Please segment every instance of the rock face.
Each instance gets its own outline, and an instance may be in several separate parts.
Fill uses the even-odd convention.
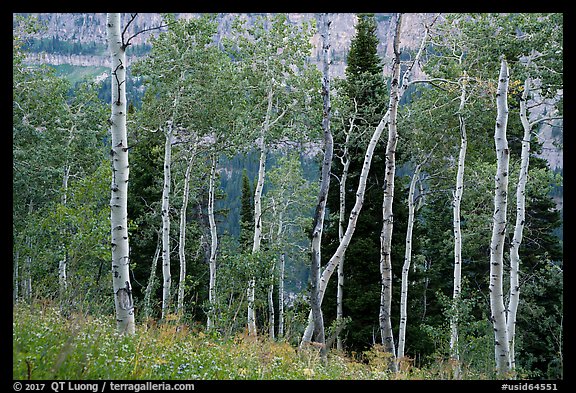
[[[96,44],[102,47],[106,46],[106,13],[38,13],[34,14],[13,14],[18,15],[36,17],[46,28],[34,38],[50,38],[61,41],[78,43],[83,45]],[[332,13],[330,16],[332,21],[331,30],[332,63],[331,72],[334,76],[343,76],[351,40],[355,34],[355,27],[358,17],[353,13]],[[70,53],[65,54],[57,52],[43,53],[30,53],[27,59],[30,63],[67,64],[79,66],[108,66],[107,52],[100,55],[86,55]],[[402,36],[402,47],[417,48],[424,29],[423,22],[431,18],[433,14],[406,14]],[[375,14],[378,24],[377,34],[381,43],[378,49],[385,63],[390,54],[392,41],[390,25],[394,15],[390,13]],[[127,30],[131,36],[135,32],[153,28],[162,24],[162,16],[158,13],[139,13]],[[234,18],[239,17],[246,19],[248,23],[255,21],[260,14],[248,13],[244,14],[222,13],[218,15],[219,27],[219,34],[226,35]],[[288,17],[289,21],[296,24],[309,21],[315,18],[315,14],[309,13],[289,13]],[[158,30],[152,30],[138,35],[132,40],[133,46],[146,44],[151,34],[158,34]],[[319,53],[319,36],[317,33],[312,39],[313,49],[310,59],[317,60]],[[176,13],[177,18],[192,18],[200,15],[190,13]],[[126,23],[130,18],[130,14],[122,14],[122,22]]]
[[[45,25],[45,29],[30,38],[43,39],[50,39],[63,42],[97,46],[99,50],[94,54],[63,53],[56,51],[29,53],[27,60],[30,64],[44,63],[57,65],[66,64],[77,66],[99,66],[110,67],[109,58],[106,48],[106,13],[37,13],[35,14],[13,14],[14,20],[17,15],[36,17],[41,24]],[[330,17],[332,22],[330,31],[331,37],[331,50],[330,55],[332,60],[330,72],[333,77],[343,77],[350,43],[356,32],[357,15],[353,13],[331,13]],[[409,13],[404,15],[401,37],[401,49],[417,50],[424,32],[425,23],[429,23],[437,15],[429,13]],[[375,13],[377,24],[377,35],[380,41],[378,51],[383,60],[383,72],[387,76],[391,70],[390,61],[392,52],[393,30],[391,24],[394,18],[393,13]],[[543,127],[538,136],[545,145],[542,155],[550,162],[552,168],[563,168],[562,147],[555,146],[562,137],[554,134],[552,127]],[[139,13],[129,27],[127,33],[132,35],[140,31],[153,28],[162,24],[162,15],[158,13]],[[232,21],[237,17],[245,19],[249,23],[253,23],[261,13],[221,13],[217,15],[219,23],[219,35],[224,36],[229,32]],[[296,24],[306,22],[316,18],[314,13],[288,13],[288,20]],[[150,30],[138,35],[132,40],[133,47],[141,46],[147,43],[151,35],[158,34],[158,30]],[[312,61],[319,62],[320,38],[318,34],[312,37],[313,50],[310,56]],[[201,15],[192,13],[175,13],[176,18],[193,18]],[[121,16],[123,25],[130,20],[131,15],[126,13]],[[128,54],[128,62],[133,61],[137,56]],[[422,77],[416,68],[416,77]]]

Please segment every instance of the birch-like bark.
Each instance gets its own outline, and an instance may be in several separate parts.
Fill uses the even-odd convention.
[[[259,163],[258,180],[255,188],[254,201],[254,232],[252,254],[256,253],[260,250],[260,246],[262,235],[262,210],[261,205],[262,193],[265,177],[266,148],[264,138],[264,134],[262,134]],[[252,276],[248,283],[247,294],[248,308],[247,312],[248,332],[249,336],[256,336],[257,332],[255,308],[255,276]],[[272,101],[272,90],[270,90],[268,104],[270,110]]]
[[[152,313],[151,303],[150,305],[151,299],[152,291],[154,287],[156,276],[157,263],[159,258],[161,247],[161,235],[157,232],[157,245],[155,253],[152,261],[152,265],[150,274],[147,286],[145,290],[144,301],[143,299],[144,307],[144,319],[146,320],[151,317]]]
[[[22,280],[22,291],[24,300],[31,305],[32,297],[32,255],[28,254],[25,260],[24,272]],[[26,236],[26,242],[30,250],[32,245],[32,240],[31,236]]]
[[[527,101],[530,91],[530,78],[525,79],[524,88],[520,101],[520,117],[524,132],[522,141],[520,170],[516,193],[516,219],[513,238],[510,247],[510,293],[508,306],[507,327],[510,356],[510,370],[515,370],[515,332],[516,318],[519,302],[520,289],[519,280],[520,261],[519,249],[522,242],[523,230],[525,222],[525,190],[528,178],[530,148],[531,132],[531,126],[528,119],[527,108]]]
[[[275,340],[275,318],[274,299],[273,295],[274,291],[274,279],[276,267],[276,263],[274,263],[270,266],[269,277],[269,282],[267,294],[268,306],[268,334],[270,339]],[[271,199],[271,206],[272,214],[274,217],[278,216],[278,223],[276,231],[274,233],[274,224],[270,225],[269,239],[271,244],[278,244],[281,238],[283,226],[282,217],[282,210],[278,212],[276,207],[276,203],[273,196]]]
[[[507,129],[508,111],[507,96],[509,77],[509,73],[506,60],[502,58],[496,94],[497,113],[494,137],[497,162],[497,168],[495,178],[494,206],[492,236],[490,246],[490,298],[491,318],[493,325],[495,341],[495,359],[497,371],[500,375],[506,373],[510,366],[510,357],[508,336],[506,322],[506,310],[504,306],[503,289],[503,275],[504,269],[503,262],[504,243],[507,221],[506,214],[507,204],[509,161],[509,152],[506,134]]]
[[[165,135],[164,177],[162,197],[162,206],[161,210],[162,216],[162,270],[163,274],[162,311],[161,320],[165,319],[170,310],[171,294],[171,286],[170,245],[170,206],[169,201],[171,185],[171,156],[173,133],[173,124],[172,120],[168,120]]]
[[[368,173],[370,168],[374,150],[383,130],[388,118],[388,111],[376,128],[372,136],[367,148],[358,184],[355,203],[350,213],[346,230],[338,247],[326,265],[320,278],[320,284],[319,288],[320,296],[320,302],[322,301],[329,279],[342,258],[344,257],[346,249],[349,245],[356,227],[357,220],[362,209],[365,192]],[[311,341],[314,328],[312,317],[312,312],[310,311],[308,320],[308,324],[303,335],[300,346]]]
[[[279,268],[279,273],[278,296],[278,338],[284,338],[284,289],[285,267],[285,255],[283,252],[280,257]]]
[[[14,257],[13,272],[13,303],[15,304],[18,302],[19,298],[19,250],[16,250],[15,253]]]
[[[408,219],[405,246],[405,256],[402,271],[400,310],[399,337],[398,340],[398,359],[402,359],[404,356],[405,342],[407,319],[408,279],[412,256],[412,235],[415,218],[416,205],[414,197],[416,184],[419,179],[421,167],[420,163],[416,167],[410,183],[408,198]]]
[[[462,244],[462,238],[460,220],[460,209],[463,191],[463,182],[467,144],[467,140],[465,124],[463,113],[466,97],[466,89],[468,78],[465,72],[460,82],[461,92],[458,115],[460,135],[460,146],[455,190],[453,194],[453,222],[454,244],[454,261],[453,284],[452,312],[450,320],[450,328],[451,332],[450,347],[451,358],[453,361],[453,370],[455,379],[458,379],[460,374],[460,364],[458,344],[458,327],[460,303],[461,285],[461,268],[462,258],[461,254]]]
[[[30,304],[32,299],[32,257],[31,253],[33,241],[31,235],[25,235],[25,242],[27,250],[25,260],[24,266],[22,267],[21,282],[21,288],[22,296],[23,300]],[[28,206],[28,215],[31,216],[33,212],[33,202],[34,201],[30,200]]]
[[[186,274],[185,244],[186,240],[186,214],[189,196],[190,175],[193,161],[194,161],[195,151],[192,151],[190,157],[186,158],[187,166],[184,177],[183,198],[182,206],[180,212],[179,248],[180,271],[179,276],[177,307],[176,311],[181,317],[184,313],[185,284]]]
[[[350,127],[346,135],[343,152],[340,158],[343,167],[339,185],[339,215],[338,226],[339,242],[342,242],[344,235],[345,209],[346,203],[346,184],[350,163],[350,159],[348,149],[348,145],[351,133],[352,133],[357,112],[357,107],[354,115],[350,120]],[[344,277],[344,255],[339,260],[337,277],[338,277],[337,287],[336,314],[336,322],[337,326],[342,326],[344,316],[343,311]],[[336,339],[336,345],[338,350],[343,350],[343,343],[340,333],[338,333]]]
[[[268,288],[268,293],[267,291],[268,299],[268,305],[269,327],[269,338],[274,341],[275,337],[275,319],[274,300],[273,296],[274,288],[274,282],[273,280],[275,268],[275,264],[272,264],[270,271],[270,278],[271,282]]]
[[[350,213],[346,230],[343,237],[336,250],[323,270],[320,281],[320,301],[322,301],[325,290],[329,280],[332,274],[345,254],[346,250],[349,245],[356,227],[357,220],[362,208],[365,192],[367,178],[370,168],[374,150],[386,125],[388,124],[390,115],[390,109],[388,109],[377,126],[368,144],[365,154],[356,194],[356,198],[355,203]],[[424,50],[428,35],[428,28],[419,49],[413,61],[404,74],[398,97],[401,99],[411,84],[412,69],[419,60]],[[308,324],[303,335],[300,345],[311,340],[313,329],[312,315],[310,311],[308,320]],[[400,35],[400,30],[396,29],[394,40],[394,45],[399,47]]]
[[[209,183],[209,191],[207,212],[209,221],[211,239],[209,263],[209,297],[210,309],[207,320],[207,327],[210,331],[214,326],[214,310],[216,299],[216,255],[218,244],[217,231],[214,214],[215,189],[215,185],[217,160],[216,153],[213,153],[211,159],[211,167]]]
[[[67,272],[68,252],[67,248],[65,244],[62,245],[63,253],[62,259],[59,262],[58,270],[60,295],[60,301],[62,302],[66,293],[67,289]],[[61,202],[64,207],[67,203],[68,182],[70,174],[70,165],[66,164],[64,170],[63,181],[62,183],[63,193],[61,198]],[[70,144],[72,137],[68,140],[68,145]]]
[[[248,309],[247,315],[248,321],[248,332],[249,336],[257,337],[257,332],[255,310],[255,277],[253,276],[248,283],[247,293]]]
[[[127,213],[127,195],[129,175],[127,134],[126,125],[126,61],[125,46],[121,31],[119,13],[107,13],[107,33],[111,62],[111,116],[109,120],[111,125],[111,153],[112,167],[111,198],[111,224],[112,276],[115,305],[117,328],[120,333],[135,334],[135,328],[133,299],[129,273],[129,247]]]
[[[67,268],[69,256],[67,246],[63,242],[62,246],[63,252],[63,256],[59,263],[58,269],[60,293],[60,302],[62,303],[66,294],[68,285],[67,284]],[[71,166],[67,161],[64,167],[64,171],[62,185],[62,193],[61,202],[62,206],[67,206],[67,199],[68,185],[70,174]],[[68,150],[74,138],[74,132],[76,127],[72,125],[69,131],[69,136],[66,142],[66,150]],[[66,231],[64,231],[64,236],[67,236]]]
[[[325,211],[330,182],[330,174],[333,151],[333,138],[330,129],[330,89],[329,66],[329,26],[330,22],[327,14],[322,14],[318,16],[319,22],[319,31],[322,41],[322,81],[323,115],[322,124],[324,139],[324,156],[322,165],[320,185],[317,204],[313,220],[311,245],[312,249],[310,301],[316,341],[321,345],[321,356],[325,361],[326,355],[325,336],[323,316],[321,308],[320,289],[321,255],[321,244],[324,222]]]
[[[32,270],[32,258],[31,254],[32,246],[32,238],[30,235],[26,235],[25,239],[25,243],[27,247],[28,251],[25,259],[25,263],[23,267],[22,282],[22,297],[27,303],[31,304],[32,298],[32,278],[31,274]],[[33,203],[31,199],[28,208],[28,214],[31,215],[33,211]]]
[[[380,238],[381,242],[380,260],[381,288],[379,321],[381,337],[384,350],[392,355],[390,367],[397,372],[396,354],[391,321],[392,277],[391,246],[393,227],[393,216],[392,205],[394,193],[395,161],[395,153],[397,142],[397,110],[400,97],[400,59],[399,40],[394,40],[394,55],[390,93],[389,109],[388,134],[385,156],[385,169],[383,205],[383,224]],[[396,24],[396,36],[400,35],[403,15],[399,13]]]
[[[261,203],[266,171],[266,159],[267,155],[266,136],[271,126],[285,114],[285,110],[272,121],[271,120],[272,108],[274,92],[272,84],[269,88],[267,98],[267,108],[265,118],[261,129],[259,145],[260,152],[258,178],[254,193],[254,229],[252,253],[256,253],[260,251],[260,247],[262,236],[262,208]],[[247,314],[248,334],[251,336],[257,336],[255,305],[255,275],[248,281],[247,296],[248,307]]]

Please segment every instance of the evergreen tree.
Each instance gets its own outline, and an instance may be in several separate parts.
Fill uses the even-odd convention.
[[[357,33],[351,42],[350,51],[347,58],[345,89],[346,94],[350,100],[357,100],[360,112],[365,118],[366,123],[376,125],[380,119],[386,108],[387,101],[385,100],[386,92],[386,83],[382,75],[382,62],[377,52],[378,38],[376,34],[377,25],[373,14],[358,14]]]
[[[244,167],[242,174],[242,188],[240,214],[240,237],[239,242],[242,250],[246,250],[250,247],[253,237],[254,208],[253,207],[253,193],[251,190],[250,182],[247,173],[247,171]]]
[[[378,39],[376,35],[376,22],[373,14],[359,14],[356,34],[352,41],[345,72],[346,80],[335,82],[335,87],[344,93],[344,106],[338,109],[342,117],[341,122],[334,120],[334,159],[332,165],[332,173],[338,177],[342,175],[342,164],[339,158],[344,150],[346,137],[343,129],[336,127],[340,123],[344,124],[343,128],[348,129],[349,119],[353,117],[353,131],[348,141],[348,149],[350,160],[346,185],[346,199],[345,214],[346,220],[354,204],[357,186],[369,137],[387,109],[386,82],[382,74],[382,62],[377,53]],[[380,280],[379,269],[380,232],[382,227],[382,200],[383,196],[382,183],[384,176],[384,146],[380,143],[376,148],[368,177],[362,212],[358,218],[355,233],[346,252],[344,267],[344,283],[343,308],[344,318],[350,317],[351,321],[343,333],[347,349],[365,349],[372,343],[373,331],[377,331]],[[338,245],[338,230],[337,219],[340,199],[339,188],[336,183],[328,192],[327,206],[331,216],[324,236],[322,256],[327,257],[331,256]],[[335,305],[336,283],[333,279],[328,286],[323,304],[323,311],[328,321],[334,318],[336,309]]]

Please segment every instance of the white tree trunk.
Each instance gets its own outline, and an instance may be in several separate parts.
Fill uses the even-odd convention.
[[[394,194],[395,160],[395,153],[397,142],[397,110],[400,97],[400,59],[399,40],[394,40],[394,57],[390,93],[388,131],[389,130],[385,156],[385,164],[384,193],[382,210],[383,214],[383,222],[381,234],[380,270],[381,276],[381,294],[379,320],[382,343],[385,351],[392,355],[391,368],[396,369],[396,355],[391,320],[392,278],[391,246],[393,227],[393,218],[392,205]],[[402,13],[397,16],[396,31],[396,37],[400,35],[402,20]]]
[[[274,282],[273,280],[275,268],[275,264],[272,264],[270,271],[270,276],[271,282],[268,288],[268,304],[269,326],[269,339],[275,340],[275,318],[274,301],[273,297],[274,287]]]
[[[144,301],[143,299],[144,307],[144,318],[145,320],[151,317],[152,313],[152,309],[150,303],[152,293],[154,286],[156,275],[157,263],[159,258],[161,247],[161,235],[157,232],[157,245],[154,257],[153,258],[151,270],[147,286],[145,290]]]
[[[22,297],[27,303],[31,303],[32,299],[32,255],[31,257],[32,243],[33,241],[31,235],[26,235],[25,238],[26,249],[27,249],[24,266],[22,268],[21,283]],[[31,216],[33,212],[33,201],[30,199],[28,209],[28,215]]]
[[[171,184],[171,156],[173,133],[173,123],[169,119],[165,133],[165,146],[164,169],[164,180],[162,196],[162,263],[163,281],[162,312],[161,319],[164,320],[170,311],[171,295],[171,277],[170,254],[170,207],[169,200]]]
[[[279,270],[279,277],[278,300],[278,337],[283,339],[284,335],[284,287],[285,265],[285,255],[283,252],[280,257]]]
[[[185,243],[186,241],[186,214],[189,196],[190,173],[194,159],[195,152],[192,152],[190,157],[187,158],[187,167],[185,173],[184,179],[183,200],[180,212],[179,250],[180,268],[177,304],[177,312],[181,317],[184,313],[185,284],[186,274]]]
[[[59,287],[60,291],[59,293],[61,302],[63,301],[68,288],[67,283],[67,269],[68,253],[66,249],[64,249],[64,254],[62,258],[59,262],[58,270],[59,282]]]
[[[334,253],[325,267],[320,278],[320,302],[322,301],[327,284],[330,277],[341,260],[344,256],[347,248],[352,238],[356,225],[357,220],[362,208],[368,173],[370,168],[374,150],[383,130],[388,118],[388,111],[376,128],[368,145],[365,156],[358,184],[355,203],[350,213],[346,230],[341,240],[337,249]],[[314,327],[313,324],[311,311],[310,311],[308,323],[301,341],[301,345],[311,340]]]
[[[408,282],[408,277],[411,263],[412,253],[412,235],[415,218],[416,204],[414,199],[416,183],[419,179],[421,166],[419,163],[416,168],[411,180],[408,197],[408,219],[405,246],[405,256],[402,271],[400,310],[399,337],[398,340],[398,352],[397,356],[400,361],[404,356],[405,342],[407,319]]]
[[[207,210],[209,222],[211,238],[209,265],[209,296],[210,310],[208,314],[207,327],[210,331],[214,326],[214,310],[216,299],[216,255],[218,243],[217,231],[214,214],[215,186],[217,159],[215,152],[212,156],[212,159],[209,184],[208,209]]]
[[[324,137],[324,155],[321,172],[320,186],[312,230],[312,239],[311,244],[312,252],[311,271],[310,278],[311,282],[310,299],[311,309],[313,318],[316,341],[322,345],[321,350],[321,355],[324,360],[326,355],[324,323],[321,307],[320,290],[321,254],[321,244],[323,229],[326,204],[330,182],[330,174],[333,151],[333,138],[330,129],[330,89],[329,66],[329,20],[327,14],[321,14],[318,18],[318,26],[322,41],[322,71],[323,75],[322,82],[323,112],[322,126]]]
[[[261,207],[262,193],[265,177],[266,148],[263,133],[261,143],[259,164],[258,179],[255,189],[254,200],[254,232],[252,253],[259,252],[262,235],[262,209]],[[248,283],[247,295],[248,307],[248,311],[247,315],[248,321],[248,332],[250,336],[256,336],[257,334],[255,306],[255,276],[252,276]],[[269,108],[271,105],[271,93],[269,98]]]
[[[349,139],[353,129],[357,111],[356,109],[355,115],[350,120],[350,127],[346,135],[343,152],[340,158],[343,167],[339,185],[339,215],[338,226],[339,242],[342,242],[344,235],[345,208],[346,204],[346,185],[350,162],[348,147]],[[342,326],[344,314],[343,313],[344,275],[344,254],[338,264],[337,298],[336,323],[338,327]],[[336,345],[338,350],[343,350],[343,343],[340,333],[338,333],[336,339]]]
[[[466,89],[468,77],[465,73],[460,83],[461,89],[461,94],[458,114],[460,135],[460,146],[455,190],[453,194],[453,222],[454,244],[454,261],[453,284],[452,312],[450,320],[450,328],[451,332],[450,347],[451,357],[453,361],[454,378],[458,380],[460,373],[460,364],[458,344],[458,325],[459,317],[461,286],[461,270],[462,258],[461,254],[462,244],[462,238],[460,222],[460,209],[463,191],[463,183],[467,142],[465,123],[463,112],[466,99]]]
[[[275,314],[273,292],[274,294],[274,282],[276,266],[274,262],[270,268],[268,292],[268,318],[269,324],[268,329],[269,339],[275,339]],[[277,217],[277,226],[276,233],[274,233],[274,225],[270,225],[270,233],[269,235],[271,244],[280,244],[280,239],[282,238],[283,226],[283,213],[285,208],[277,212],[276,203],[273,197],[271,199],[271,207],[273,216]],[[282,295],[279,294],[279,310],[281,306],[280,302],[282,302]]]
[[[67,289],[67,272],[68,252],[67,248],[65,244],[62,245],[63,250],[63,254],[62,258],[59,262],[58,271],[59,281],[60,297],[60,301],[62,302],[66,293]],[[63,189],[63,192],[61,200],[62,205],[66,207],[67,201],[67,197],[68,183],[70,172],[70,165],[65,165],[62,185]],[[68,142],[68,146],[70,143],[71,137]]]
[[[30,251],[28,251],[28,255],[26,255],[24,269],[22,276],[22,297],[27,303],[31,303],[32,299],[32,256],[30,255]],[[32,250],[32,237],[27,234],[25,240],[28,250]],[[32,211],[32,202],[30,202],[29,210],[30,215]]]
[[[254,193],[254,230],[252,254],[256,253],[260,251],[260,247],[262,236],[262,193],[265,179],[267,150],[266,141],[266,136],[271,125],[270,119],[272,112],[272,108],[274,92],[273,86],[270,86],[267,97],[267,109],[264,122],[260,134],[260,152],[258,178]],[[247,314],[248,334],[252,336],[257,336],[255,304],[255,275],[248,281],[247,296],[248,307]],[[276,122],[279,118],[283,116],[283,112],[272,123]]]
[[[368,173],[370,169],[372,159],[375,147],[380,138],[382,132],[389,121],[390,115],[390,109],[388,109],[375,130],[367,147],[356,193],[356,198],[355,203],[350,213],[345,233],[336,250],[323,270],[320,281],[320,301],[322,301],[325,289],[332,274],[343,257],[354,233],[357,220],[362,208]],[[426,32],[419,49],[411,65],[406,71],[403,77],[403,82],[399,94],[399,99],[401,99],[410,85],[410,81],[413,67],[419,60],[424,49],[428,33]],[[301,345],[311,339],[313,330],[312,318],[310,311],[308,324],[306,328],[301,341]],[[397,47],[399,45],[400,37],[400,29],[397,28],[394,40]]]
[[[31,255],[26,255],[25,273],[23,276],[23,297],[26,302],[31,303],[32,299],[32,259]],[[31,244],[31,237],[28,237],[30,246]]]
[[[64,300],[64,297],[67,291],[67,276],[68,252],[67,246],[63,242],[62,246],[63,252],[63,256],[59,263],[58,272],[59,278],[60,296],[60,300],[61,304]],[[61,200],[62,206],[67,206],[67,200],[68,184],[70,175],[71,165],[67,162],[64,166],[64,171],[62,185],[62,195]],[[75,126],[71,125],[69,132],[69,136],[66,143],[66,149],[68,150],[74,138],[74,134]],[[64,231],[64,236],[68,236],[65,229]]]
[[[117,325],[119,333],[134,334],[135,330],[133,299],[129,273],[129,247],[127,213],[127,195],[129,175],[127,134],[126,125],[126,53],[121,30],[119,13],[107,13],[107,33],[111,62],[111,115],[110,119],[111,131],[112,180],[111,185],[111,225],[112,273]]]
[[[494,137],[495,143],[497,163],[497,171],[495,177],[495,184],[493,226],[490,247],[490,296],[491,318],[493,325],[495,340],[495,360],[498,373],[502,374],[508,371],[510,364],[510,357],[508,336],[506,322],[506,310],[504,306],[503,287],[503,273],[504,269],[503,262],[504,243],[507,220],[506,216],[509,166],[509,152],[506,134],[508,115],[507,95],[509,78],[507,62],[502,58],[496,95],[497,113]]]
[[[255,310],[255,278],[254,276],[248,281],[247,296],[248,308],[247,312],[248,324],[248,333],[250,336],[257,337],[256,315]]]
[[[530,90],[530,78],[525,79],[524,89],[520,101],[520,117],[524,132],[522,141],[521,156],[521,163],[518,182],[516,192],[516,219],[513,238],[510,247],[510,293],[508,306],[507,327],[510,356],[510,370],[515,370],[515,332],[516,318],[519,302],[520,289],[519,280],[519,274],[520,262],[519,249],[522,242],[523,230],[525,222],[525,190],[528,178],[530,148],[531,132],[531,126],[528,119],[527,109],[526,105]]]
[[[14,257],[13,272],[13,303],[15,304],[18,302],[19,298],[19,290],[18,292],[19,286],[19,250],[16,250],[15,253]]]

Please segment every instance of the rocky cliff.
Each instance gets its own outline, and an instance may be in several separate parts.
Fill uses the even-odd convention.
[[[98,45],[101,53],[88,55],[75,53],[64,53],[57,51],[46,51],[31,53],[27,59],[30,63],[67,64],[82,66],[108,66],[108,55],[104,49],[106,44],[106,13],[39,13],[35,14],[13,14],[36,17],[45,28],[33,38],[40,39],[51,39],[56,41],[77,43],[86,46],[92,44]],[[343,76],[346,63],[346,58],[351,40],[355,34],[356,14],[352,13],[335,13],[330,15],[332,20],[331,31],[331,41],[333,62],[331,72],[336,76]],[[431,18],[433,14],[407,14],[404,21],[402,36],[402,47],[417,48],[424,30],[424,23]],[[381,55],[385,60],[390,57],[390,44],[392,40],[390,25],[393,14],[375,14],[378,22],[377,34],[381,43],[378,49]],[[162,24],[162,16],[158,13],[140,13],[129,27],[128,34],[133,34],[138,31],[149,29]],[[262,14],[242,14],[222,13],[218,15],[219,27],[219,34],[226,35],[234,18],[239,17],[246,18],[249,24]],[[311,13],[291,13],[287,16],[292,23],[299,23],[313,19],[315,15]],[[133,46],[144,45],[152,34],[158,34],[158,29],[140,34],[132,40]],[[320,39],[316,34],[311,40],[314,48],[310,55],[313,60],[317,58]],[[190,13],[176,13],[176,18],[192,18],[198,15]],[[130,19],[130,14],[123,14],[122,19],[124,23]]]
[[[76,66],[102,66],[109,67],[109,59],[106,49],[106,13],[38,13],[34,14],[13,14],[14,20],[17,15],[36,17],[45,28],[32,38],[38,40],[51,40],[55,42],[73,43],[85,47],[91,46],[95,49],[89,54],[80,54],[74,51],[66,53],[53,49],[49,51],[30,52],[26,60],[31,63],[44,63],[57,65],[68,64]],[[332,58],[331,71],[333,76],[343,76],[351,40],[355,34],[356,13],[332,13],[331,18],[331,54]],[[425,24],[430,22],[437,15],[426,13],[409,13],[404,16],[401,47],[416,50],[423,36]],[[377,33],[380,43],[378,50],[384,62],[384,74],[388,74],[393,34],[391,23],[394,13],[376,13]],[[538,136],[545,146],[543,154],[553,168],[563,168],[562,148],[557,146],[563,137],[552,132],[552,127],[544,126]],[[139,13],[127,31],[131,35],[138,31],[154,28],[162,24],[162,15],[158,13]],[[219,35],[227,35],[234,18],[239,17],[246,19],[248,23],[255,21],[260,14],[254,13],[221,13],[217,16],[219,24]],[[152,34],[158,34],[158,30],[151,30],[134,37],[132,47],[145,46]],[[290,13],[287,18],[293,23],[301,23],[313,19],[316,14],[308,13]],[[319,58],[320,38],[317,33],[311,40],[314,49],[310,55],[312,62]],[[175,13],[176,18],[194,18],[200,14],[191,13]],[[128,56],[129,61],[146,54],[145,50],[136,55]],[[122,14],[122,20],[125,24],[130,18],[130,14]]]

